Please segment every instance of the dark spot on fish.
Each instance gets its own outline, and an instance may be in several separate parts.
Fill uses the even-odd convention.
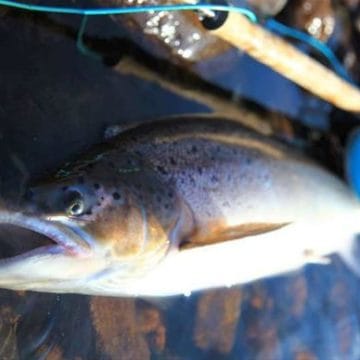
[[[246,160],[246,164],[249,165],[252,163],[252,159],[249,157],[247,157]]]
[[[201,176],[203,172],[203,169],[200,167],[198,167],[198,172]]]
[[[190,181],[193,186],[195,186],[196,182],[193,176],[190,175],[189,178]]]
[[[165,168],[161,166],[157,166],[156,169],[161,173],[164,175],[166,175],[169,173],[164,169]]]
[[[165,204],[164,205],[165,209],[169,209],[170,207],[171,206],[167,203]]]
[[[215,157],[213,156],[211,156],[210,159],[211,161],[215,161]]]
[[[168,192],[168,197],[171,198],[175,197],[174,196],[174,193],[171,191]]]
[[[94,183],[94,187],[97,191],[100,187],[101,186],[97,183]]]
[[[161,203],[162,202],[162,198],[158,195],[156,197],[157,202]]]
[[[114,200],[119,200],[121,197],[119,193],[118,192],[114,192],[112,195]]]
[[[63,186],[62,189],[62,191],[66,191],[68,188],[68,186]]]
[[[194,144],[191,149],[192,154],[193,153],[196,153],[198,150],[196,146]]]
[[[86,210],[85,215],[92,215],[92,210],[91,209],[87,211]]]
[[[79,176],[81,177],[78,177],[78,181],[80,184],[84,184],[84,180],[85,181],[83,176]]]
[[[100,207],[102,205],[100,204],[102,203],[98,202],[97,201],[96,206]]]
[[[104,199],[104,197],[102,195],[100,199],[101,199],[102,202]]]
[[[216,183],[220,180],[216,177],[218,176],[212,175],[210,179],[211,181],[211,182]]]
[[[170,163],[175,166],[176,164],[177,166],[177,164],[176,160],[172,157],[170,157]]]

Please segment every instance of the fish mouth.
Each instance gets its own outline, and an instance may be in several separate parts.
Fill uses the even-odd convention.
[[[65,225],[60,222],[46,220],[18,213],[14,213],[5,211],[0,211],[0,266],[26,258],[41,254],[49,254],[62,253],[67,256],[80,257],[89,255],[90,249],[89,245],[79,234],[76,229]]]

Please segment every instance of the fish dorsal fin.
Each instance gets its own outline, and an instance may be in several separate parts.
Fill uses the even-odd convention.
[[[218,230],[211,231],[208,236],[200,235],[196,232],[191,236],[190,236],[180,244],[179,249],[184,250],[192,248],[215,244],[227,241],[235,240],[246,237],[253,236],[270,232],[277,230],[286,226],[290,224],[289,222],[285,223],[248,223],[226,228],[222,228]]]

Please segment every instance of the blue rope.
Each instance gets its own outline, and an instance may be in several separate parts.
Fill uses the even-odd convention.
[[[328,46],[315,38],[305,33],[295,29],[287,26],[272,19],[269,19],[266,24],[267,28],[273,31],[278,33],[283,36],[290,37],[298,40],[309,45],[315,49],[326,57],[329,63],[336,73],[344,79],[350,82],[353,82],[351,78],[336,56]]]
[[[49,6],[27,4],[15,1],[0,0],[0,5],[30,11],[67,14],[88,16],[107,15],[130,14],[140,13],[152,11],[180,11],[209,10],[227,12],[237,12],[243,14],[252,22],[257,22],[257,17],[253,12],[247,9],[235,6],[226,5],[206,4],[202,3],[196,4],[187,4],[165,5],[145,6],[110,8],[94,8],[90,9],[80,8]]]

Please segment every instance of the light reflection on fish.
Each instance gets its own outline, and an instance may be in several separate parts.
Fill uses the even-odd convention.
[[[325,170],[293,153],[286,147],[250,131],[228,120],[193,116],[158,121],[126,130],[106,145],[97,147],[83,158],[68,164],[47,180],[32,186],[20,211],[2,209],[0,213],[0,223],[31,230],[51,240],[47,245],[0,261],[0,287],[13,289],[123,296],[156,296],[188,293],[195,290],[243,283],[293,270],[309,262],[326,262],[325,255],[340,252],[352,267],[357,266],[351,256],[352,241],[359,228],[360,204],[343,183]]]

